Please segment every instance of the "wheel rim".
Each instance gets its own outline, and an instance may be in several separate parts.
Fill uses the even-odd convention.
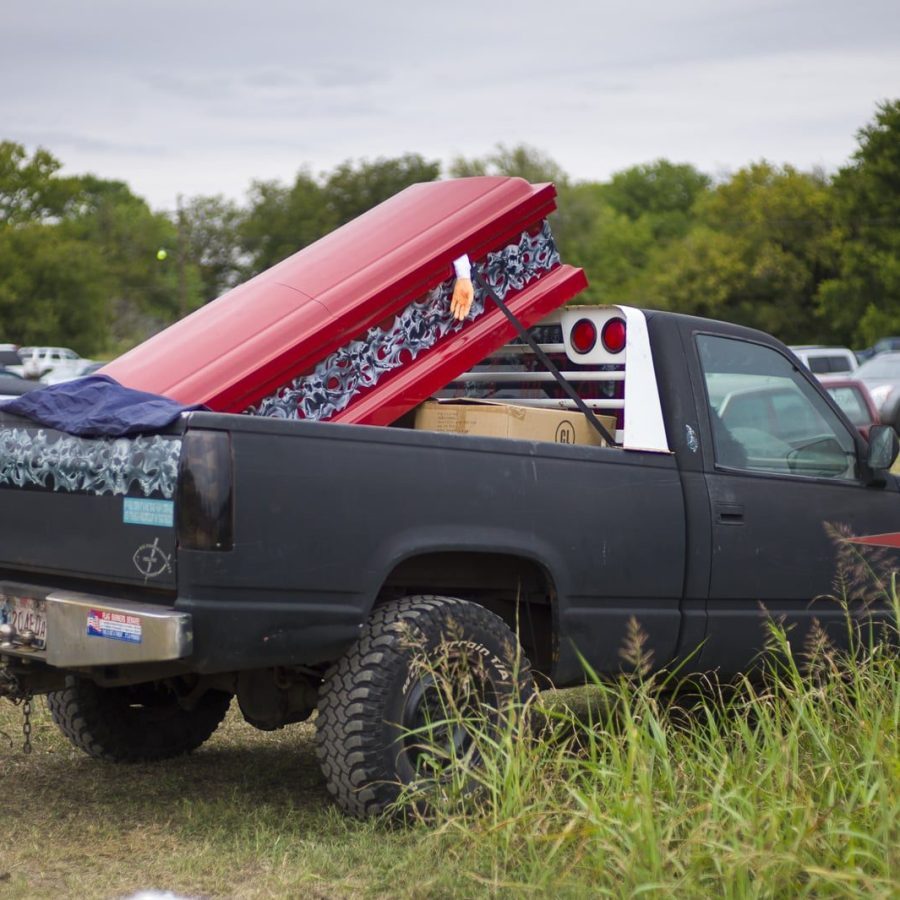
[[[427,670],[409,686],[404,702],[400,724],[402,731],[402,751],[417,778],[441,776],[456,762],[464,760],[469,764],[477,765],[480,758],[478,735],[495,725],[500,698],[487,672],[474,670],[467,660],[451,660],[451,668],[460,678],[442,678]]]

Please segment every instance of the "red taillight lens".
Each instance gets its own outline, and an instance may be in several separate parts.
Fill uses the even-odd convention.
[[[589,319],[580,319],[575,323],[570,335],[571,343],[575,351],[581,354],[585,354],[591,351],[595,346],[597,339],[597,328],[593,321]]]
[[[626,328],[625,321],[620,318],[614,318],[607,321],[602,328],[601,337],[601,341],[605,350],[610,353],[618,353],[624,350],[626,342]]]

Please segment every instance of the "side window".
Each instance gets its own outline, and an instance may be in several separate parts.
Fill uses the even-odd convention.
[[[785,357],[771,348],[737,339],[701,335],[696,338],[706,388],[713,433],[716,464],[725,467],[787,475],[853,480],[857,477],[856,440],[822,398]]]

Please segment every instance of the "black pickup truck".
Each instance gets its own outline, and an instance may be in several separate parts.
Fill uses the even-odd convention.
[[[900,545],[898,479],[888,472],[898,449],[893,429],[874,427],[868,444],[789,350],[764,333],[713,321],[622,307],[567,309],[533,330],[589,405],[616,417],[615,445],[597,446],[425,431],[406,416],[390,428],[193,411],[159,433],[122,438],[79,438],[0,413],[0,693],[14,699],[47,692],[54,720],[74,744],[93,756],[116,760],[161,759],[194,749],[212,734],[235,696],[246,721],[270,730],[317,715],[319,753],[328,786],[343,808],[359,816],[382,810],[416,774],[416,743],[404,734],[421,723],[431,687],[417,674],[416,660],[442,645],[451,655],[480,661],[482,697],[496,703],[540,672],[560,687],[583,681],[583,661],[602,674],[621,670],[620,646],[632,617],[646,633],[656,667],[688,660],[690,668],[731,674],[751,667],[765,640],[765,617],[783,617],[798,646],[815,618],[840,641],[847,629],[833,583],[846,546]],[[445,391],[531,406],[567,406],[557,384],[536,365],[528,345],[518,344],[474,367]],[[584,340],[610,328],[619,342],[618,355]],[[851,615],[880,612],[850,596]]]

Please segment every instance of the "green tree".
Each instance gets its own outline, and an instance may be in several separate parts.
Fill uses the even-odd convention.
[[[833,255],[830,242],[832,213],[828,181],[819,173],[802,173],[789,166],[779,168],[762,161],[738,171],[729,180],[697,198],[693,210],[697,222],[685,236],[652,251],[645,272],[632,286],[650,305],[723,318],[769,331],[787,342],[834,340],[833,325],[818,316],[814,299],[820,283],[833,273]]]
[[[46,150],[40,149],[29,157],[22,145],[6,142],[0,144],[0,324],[7,339],[22,343],[52,343],[69,345],[86,354],[102,350],[107,342],[108,310],[105,302],[114,280],[102,245],[79,232],[73,225],[86,215],[89,204],[85,186],[79,178],[58,176],[62,164]]]
[[[186,246],[180,250],[177,223],[166,213],[152,211],[144,200],[134,195],[124,182],[106,180],[90,175],[78,178],[79,191],[69,217],[61,224],[66,234],[98,249],[104,259],[107,288],[107,307],[105,318],[110,349],[120,351],[138,343],[199,306],[203,301],[200,273],[188,256]],[[168,252],[162,261],[156,255],[161,248]]]
[[[635,166],[615,174],[603,189],[602,196],[612,208],[634,222],[642,221],[658,241],[685,235],[693,221],[693,210],[698,199],[707,193],[711,186],[711,179],[690,165],[671,163],[663,158],[652,163]]]
[[[508,147],[499,143],[492,153],[480,158],[467,159],[458,155],[451,163],[449,171],[452,177],[466,177],[483,175],[510,176],[521,177],[533,184],[551,182],[559,188],[568,183],[568,177],[561,167],[550,157],[538,149],[525,144]]]
[[[245,214],[236,203],[219,196],[194,196],[180,209],[180,231],[177,240],[192,264],[197,268],[202,284],[202,298],[207,301],[214,299],[236,285],[243,278],[248,260],[240,245],[240,231]]]
[[[589,280],[589,288],[575,301],[593,303],[624,303],[645,305],[638,287],[658,247],[652,230],[644,217],[633,220],[604,203],[600,206],[596,216],[570,251],[570,240],[566,231],[560,243],[566,261],[584,268]]]
[[[62,164],[46,150],[39,148],[29,157],[24,145],[4,140],[0,145],[0,226],[49,221],[63,216],[77,191],[77,184],[73,179],[57,177]]]
[[[817,297],[820,315],[833,323],[845,340],[867,344],[886,334],[900,334],[900,99],[880,103],[874,121],[857,134],[859,145],[849,165],[840,170],[834,181],[837,224],[833,234],[833,244],[840,260],[836,276],[821,283]]]
[[[237,227],[242,249],[248,256],[247,274],[254,274],[266,269],[315,241],[338,225],[334,211],[328,203],[325,191],[308,171],[300,170],[292,187],[287,187],[275,181],[255,181],[249,192],[249,208]]]
[[[560,207],[555,228],[563,259],[586,269],[590,285],[577,302],[644,303],[643,282],[648,268],[669,242],[685,236],[695,221],[694,205],[709,191],[710,179],[690,166],[658,160],[651,164],[636,166],[615,174],[608,183],[590,183],[564,184],[560,190]]]
[[[637,165],[616,173],[603,188],[604,199],[615,209],[632,219],[636,219],[648,213],[659,213],[672,212],[689,213],[697,199],[711,186],[711,179],[688,164],[676,164],[664,159],[659,159],[651,163]]]
[[[21,344],[64,344],[84,355],[89,355],[103,350],[107,339],[106,303],[108,276],[99,248],[67,236],[60,226],[31,223],[14,228],[0,228],[0,324],[5,339]]]
[[[440,176],[440,162],[428,161],[418,154],[407,154],[397,158],[380,158],[373,161],[361,160],[357,162],[346,161],[325,178],[323,190],[337,225],[345,224],[413,184],[434,181]]]

